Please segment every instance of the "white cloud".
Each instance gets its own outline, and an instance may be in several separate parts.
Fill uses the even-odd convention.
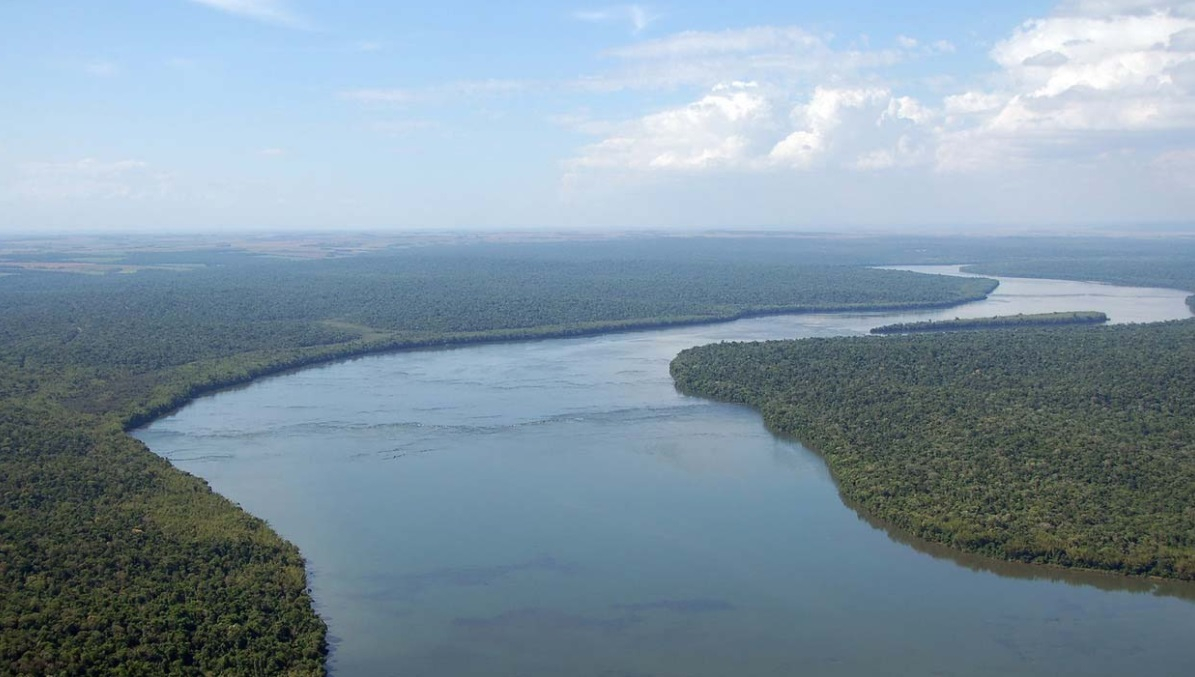
[[[118,200],[141,199],[166,196],[173,189],[170,174],[154,170],[147,162],[136,160],[105,162],[90,158],[76,161],[27,163],[17,166],[17,177],[6,192],[17,198],[39,201],[74,200]]]
[[[1177,15],[1190,17],[1195,16],[1195,3],[1188,0],[1065,0],[1060,4],[1056,14],[1068,16],[1083,16],[1106,17],[1113,15],[1139,15],[1160,12],[1170,12]]]
[[[1195,146],[1195,2],[1167,3],[1138,0],[1085,0],[1063,4],[1049,16],[1025,22],[989,51],[996,71],[983,79],[986,86],[942,91],[936,100],[915,99],[894,89],[878,73],[903,59],[952,52],[954,45],[945,41],[928,43],[906,36],[898,37],[899,50],[833,49],[831,39],[794,27],[761,27],[715,32],[686,32],[607,51],[623,67],[582,84],[594,90],[668,86],[704,86],[707,93],[687,105],[656,112],[605,129],[604,139],[581,149],[569,166],[643,171],[841,167],[872,171],[920,164],[947,171],[1008,170],[1033,162],[1109,162],[1137,151],[1156,156],[1158,147]],[[716,87],[715,83],[739,80],[760,83],[754,89]],[[1172,158],[1153,167],[1177,166]]]
[[[723,82],[755,80],[788,87],[853,76],[860,71],[890,66],[908,57],[903,50],[833,49],[830,36],[820,36],[798,27],[786,26],[761,26],[721,31],[689,31],[608,50],[603,55],[616,61],[616,66],[611,72],[579,79],[573,86],[588,91],[652,90],[691,87],[707,89]]]
[[[310,23],[304,18],[293,11],[285,0],[191,0],[189,1],[232,14],[275,25],[293,28],[303,29],[310,28]]]
[[[760,131],[774,124],[772,106],[750,83],[737,83],[733,85],[718,88],[700,99],[685,106],[653,114],[627,124],[605,139],[582,150],[582,154],[571,162],[574,167],[593,168],[694,170],[724,167],[737,167],[753,163],[759,154],[756,145]]]
[[[1186,37],[1195,34],[1195,3],[1167,3],[1127,0],[1086,0],[1064,4],[1050,17],[1027,21],[992,49],[991,57],[1000,68],[995,87],[953,95],[944,100],[948,123],[943,132],[939,163],[944,169],[977,169],[1047,159],[1093,157],[1117,148],[1130,148],[1160,134],[1195,136],[1195,41]]]
[[[792,106],[780,91],[740,82],[716,87],[696,101],[620,125],[599,142],[585,147],[569,163],[570,170],[609,169],[640,171],[676,171],[809,169],[820,166],[864,167],[869,169],[908,164],[925,153],[910,131],[933,116],[911,97],[893,98],[886,88],[817,87],[806,102]]]
[[[649,59],[694,57],[729,54],[747,54],[763,52],[812,51],[825,48],[825,40],[798,27],[763,27],[717,31],[688,31],[666,37],[608,50],[606,54],[626,59]]]
[[[649,25],[660,17],[645,6],[632,4],[576,12],[572,15],[579,20],[594,23],[625,22],[629,24],[633,34],[638,34],[645,30]]]
[[[891,102],[890,93],[883,89],[834,89],[819,87],[814,92],[808,104],[795,108],[791,116],[798,124],[798,128],[775,145],[769,154],[769,159],[774,163],[798,169],[808,169],[825,156],[834,140],[835,132],[844,124],[847,111],[863,110]],[[882,112],[870,118],[877,122],[881,121],[887,110],[886,105]]]

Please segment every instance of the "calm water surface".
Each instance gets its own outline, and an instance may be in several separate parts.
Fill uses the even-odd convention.
[[[682,348],[717,341],[864,334],[870,327],[898,321],[1063,310],[1102,310],[1119,322],[1189,317],[1182,292],[1007,278],[991,299],[944,311],[771,317],[712,326],[375,356],[284,375],[199,400],[136,434],[154,450],[271,524],[300,547],[309,562],[314,598],[333,635],[332,671],[338,675],[697,676],[931,674],[1192,674],[1195,670],[1195,589],[996,563],[902,540],[844,506],[821,459],[798,444],[769,435],[753,410],[678,395],[668,375],[668,362]]]

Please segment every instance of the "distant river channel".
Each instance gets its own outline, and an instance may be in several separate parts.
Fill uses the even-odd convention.
[[[1195,585],[1165,584],[994,562],[911,541],[845,506],[821,458],[798,444],[769,434],[755,410],[679,395],[668,374],[669,361],[683,348],[717,341],[863,335],[872,327],[895,322],[1073,310],[1105,311],[1116,323],[1189,318],[1184,292],[1009,277],[988,300],[937,311],[789,315],[662,330],[379,355],[284,374],[205,397],[135,433],[148,447],[269,523],[306,555],[317,609],[330,625],[330,670],[337,676],[488,677],[741,677],[795,675],[1195,675]],[[914,267],[919,272],[956,273],[958,267]]]

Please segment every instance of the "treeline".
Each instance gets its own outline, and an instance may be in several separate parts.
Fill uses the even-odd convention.
[[[81,276],[32,272],[1,279],[0,300],[0,365],[38,383],[32,386],[79,410],[98,413],[116,411],[145,398],[171,370],[230,357],[312,353],[359,342],[412,345],[440,342],[450,335],[475,340],[526,335],[531,329],[555,333],[667,323],[728,320],[748,314],[846,309],[890,309],[910,307],[942,307],[985,297],[995,282],[833,266],[773,266],[620,261],[571,263],[525,259],[476,258],[462,254],[457,256],[368,257],[307,263],[271,262],[186,273],[147,271],[133,275]],[[59,379],[64,370],[75,370],[77,378]]]
[[[268,526],[212,492],[203,481],[178,471],[116,427],[45,404],[0,403],[0,535],[0,673],[37,675],[64,674],[121,675],[160,674],[321,674],[326,650],[324,625],[312,611],[302,558],[295,547],[279,538]]]
[[[870,329],[871,334],[915,333],[921,332],[967,330],[976,329],[1069,325],[1074,324],[1105,324],[1109,319],[1105,313],[1092,311],[1073,311],[1035,314],[1022,314],[976,318],[925,321],[884,325]]]
[[[20,271],[0,279],[0,619],[0,671],[22,674],[322,674],[327,631],[313,610],[299,553],[261,522],[215,494],[202,481],[178,471],[124,433],[200,393],[283,369],[373,351],[459,343],[568,335],[727,319],[747,314],[789,311],[943,306],[984,297],[995,282],[831,266],[797,266],[738,261],[556,260],[533,256],[504,258],[459,252],[411,253],[303,263],[234,257],[227,265],[188,272],[143,271],[135,274],[93,276]]]
[[[1038,277],[1103,282],[1113,284],[1169,288],[1195,292],[1195,255],[1190,252],[1191,240],[1165,244],[1177,250],[1186,250],[1181,256],[1172,252],[1142,256],[1141,252],[1131,251],[1092,258],[1058,257],[1038,257],[1022,260],[978,264],[965,267],[966,272],[1017,277]],[[1185,300],[1195,314],[1195,294]]]
[[[1045,329],[896,336],[883,339],[848,338],[710,345],[681,352],[670,367],[677,385],[683,392],[756,406],[771,429],[794,437],[823,454],[844,496],[871,514],[921,538],[1003,559],[1195,580],[1195,402],[1195,321],[1072,330]]]

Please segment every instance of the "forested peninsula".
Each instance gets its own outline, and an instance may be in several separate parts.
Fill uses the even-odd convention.
[[[1195,319],[1158,324],[824,339],[708,345],[683,351],[671,364],[672,375],[682,392],[757,407],[772,430],[794,437],[823,455],[846,500],[907,533],[964,550],[1010,560],[1195,581],[1195,398]]]
[[[889,324],[871,329],[870,334],[885,334],[1001,328],[1082,324],[1100,324],[1108,322],[1109,318],[1105,313],[1089,311],[1074,311],[1033,314],[1021,314],[980,318],[970,318]]]
[[[31,253],[0,269],[0,478],[0,665],[17,674],[323,674],[327,630],[313,610],[300,553],[263,523],[211,491],[204,481],[177,470],[124,432],[207,392],[279,370],[371,352],[470,342],[534,338],[729,319],[749,314],[845,309],[942,307],[984,297],[996,282],[841,266],[795,265],[765,258],[738,262],[705,257],[592,259],[539,251],[509,257],[494,251],[436,251],[299,262],[209,251],[137,253],[113,259],[126,273],[78,274],[30,270]],[[62,267],[92,266],[63,255]]]
[[[964,271],[984,275],[999,275],[1013,277],[1046,277],[1124,285],[1171,288],[1195,292],[1195,260],[1189,251],[1184,255],[1159,255],[1145,256],[1130,250],[1118,256],[1074,257],[1051,256],[976,264],[964,267]],[[1195,293],[1186,299],[1187,304],[1195,314]]]

